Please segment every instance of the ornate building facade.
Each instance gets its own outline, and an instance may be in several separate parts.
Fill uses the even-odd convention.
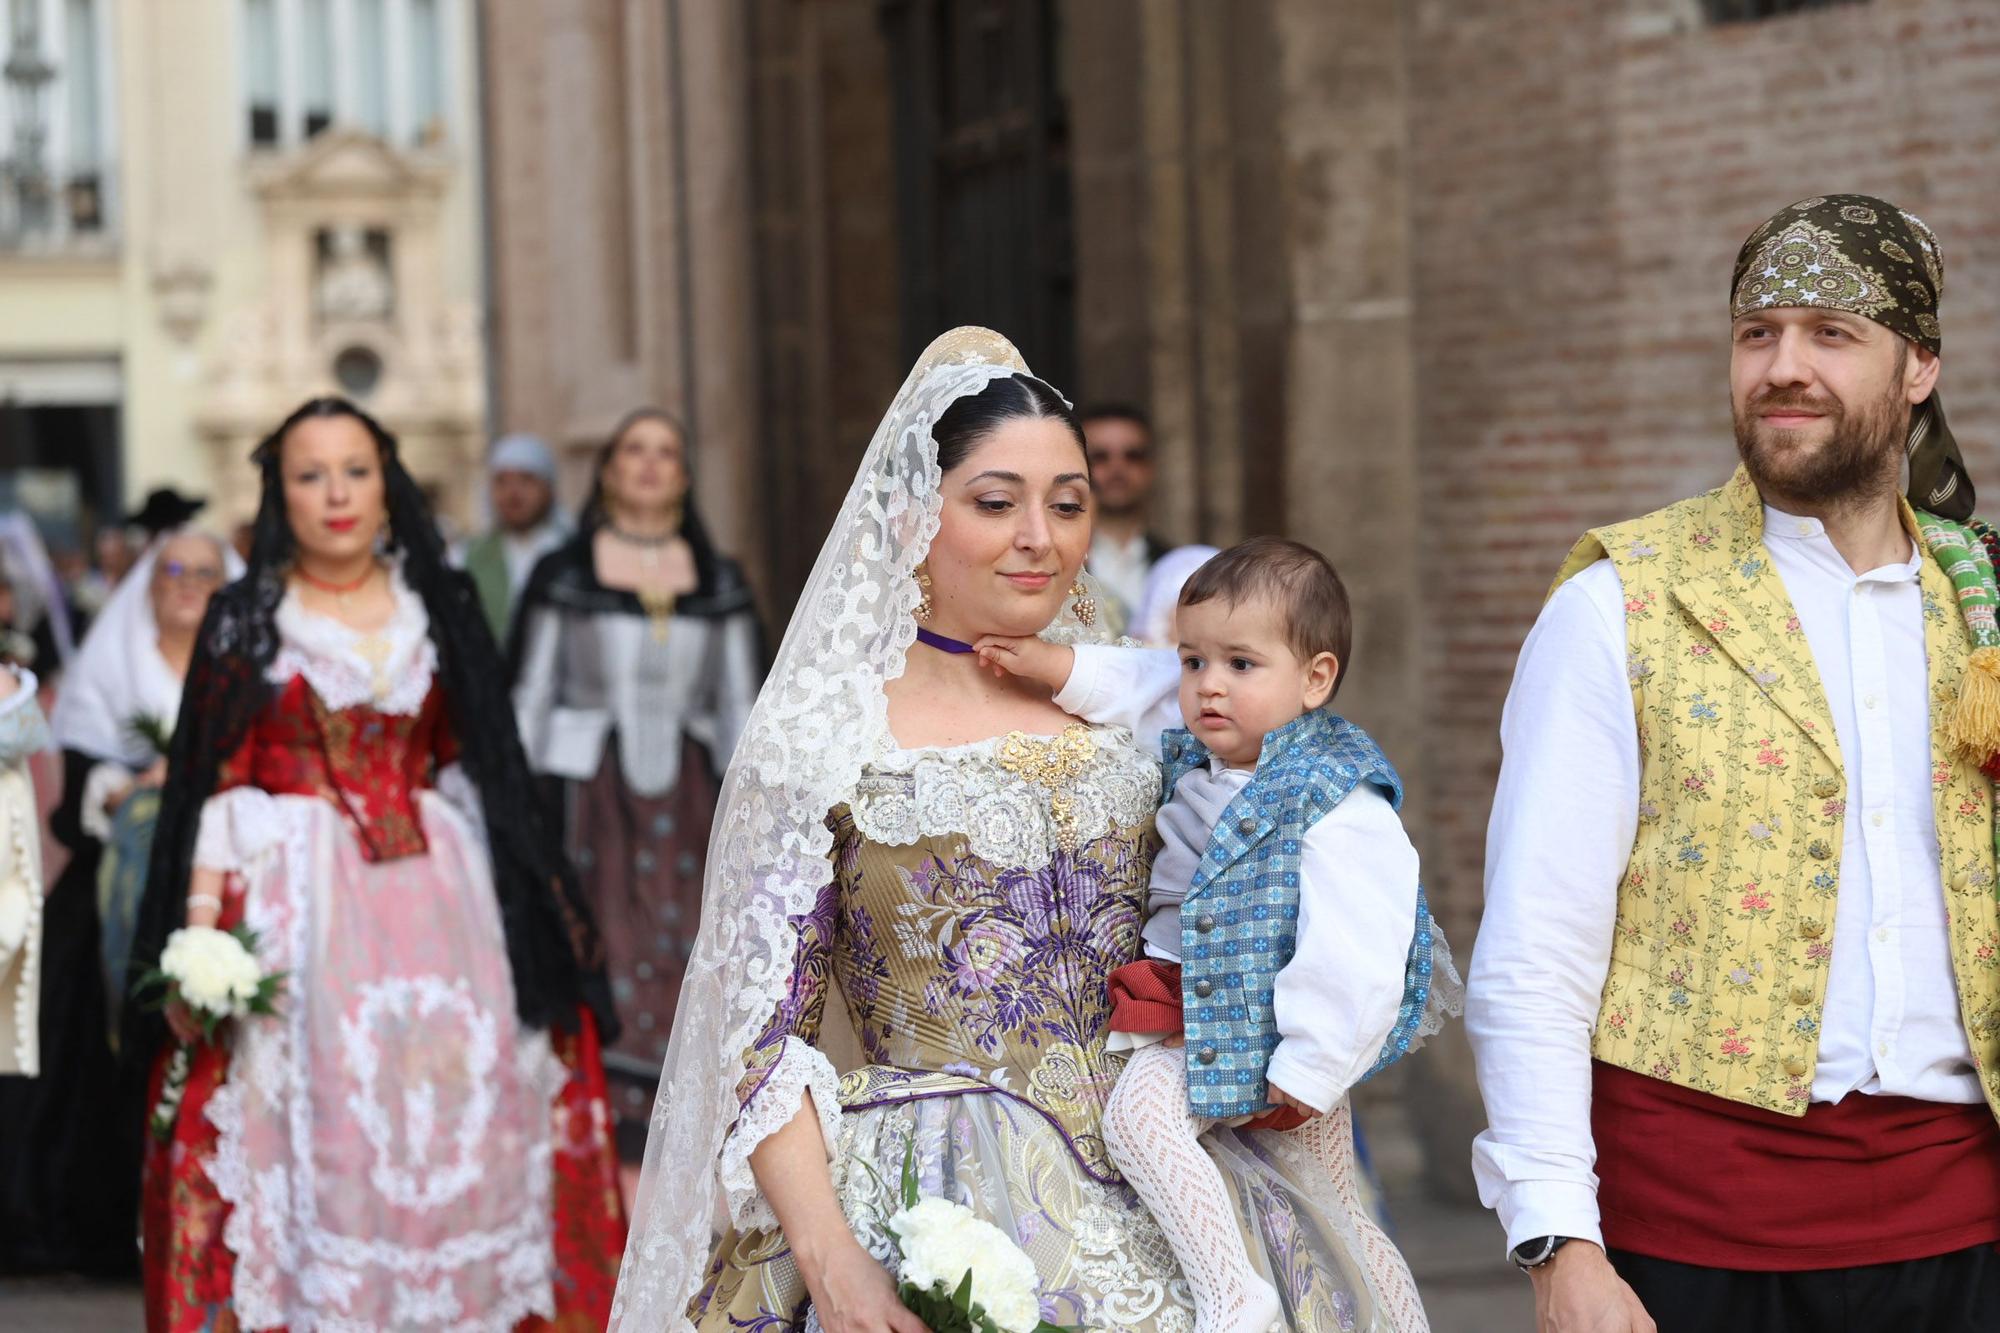
[[[472,518],[487,414],[482,322],[484,271],[474,7],[466,0],[28,0],[8,6],[10,51],[35,51],[50,73],[37,98],[12,98],[0,141],[37,116],[45,144],[38,183],[10,175],[0,221],[0,450],[7,464],[101,521],[155,484],[213,495],[222,524],[247,519],[256,484],[244,461],[253,443],[309,394],[339,391],[358,398],[403,437],[413,466],[454,520]]]

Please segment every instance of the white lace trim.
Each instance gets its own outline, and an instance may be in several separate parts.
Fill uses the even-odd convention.
[[[227,872],[246,872],[265,854],[277,848],[285,837],[285,826],[275,798],[263,789],[244,786],[229,789],[205,800],[201,811],[193,864],[198,867]]]
[[[796,1036],[787,1036],[766,1080],[742,1111],[723,1146],[718,1171],[731,1222],[740,1231],[777,1228],[778,1222],[752,1172],[749,1159],[756,1147],[795,1118],[805,1092],[811,1091],[829,1162],[833,1158],[842,1120],[838,1077],[826,1055]]]
[[[0,768],[0,833],[6,842],[5,854],[0,854],[0,977],[19,964],[11,1005],[15,1036],[10,1062],[0,1062],[7,1072],[35,1077],[39,1071],[39,1000],[43,899],[40,871],[40,847],[34,788],[23,763],[17,768]]]
[[[365,1326],[334,1312],[364,1288],[369,1268],[392,1276],[397,1327],[434,1327],[442,1333],[508,1333],[526,1317],[554,1318],[554,1261],[550,1235],[553,1162],[552,1135],[543,1132],[528,1151],[526,1205],[510,1224],[495,1231],[460,1233],[426,1249],[332,1233],[314,1221],[317,1182],[311,1139],[312,1120],[302,1090],[307,1079],[306,1002],[292,1002],[273,1020],[258,1020],[239,1027],[227,1079],[207,1103],[206,1116],[218,1131],[215,1153],[205,1167],[220,1196],[232,1205],[223,1240],[236,1257],[231,1303],[245,1329],[285,1326],[297,1333],[358,1333]],[[315,823],[335,820],[330,807],[315,797],[277,797],[255,790],[268,803],[257,831],[274,834],[284,856],[274,878],[252,886],[246,900],[245,922],[258,935],[265,965],[287,971],[294,986],[307,984],[300,965],[309,957],[314,931],[310,908]],[[545,1034],[523,1034],[515,1052],[525,1085],[546,1107],[567,1077]],[[478,1265],[496,1265],[506,1288],[484,1311],[466,1319],[448,1284],[424,1290],[413,1283],[439,1279]],[[246,1147],[246,1131],[251,1116],[282,1116],[288,1126],[293,1169],[253,1170]],[[284,1298],[284,1276],[294,1276],[304,1306]],[[246,795],[256,789],[236,789],[217,800]],[[463,1145],[474,1155],[484,1145]]]
[[[331,617],[305,609],[294,590],[288,590],[274,613],[281,647],[265,675],[273,684],[282,685],[295,676],[303,676],[327,709],[337,711],[366,705],[392,715],[413,716],[421,710],[437,668],[436,648],[429,635],[428,617],[420,598],[406,585],[398,565],[390,566],[390,586],[395,607],[387,624],[375,631],[359,632]]]
[[[86,836],[101,843],[110,841],[114,816],[109,807],[110,796],[131,784],[136,774],[121,764],[104,761],[92,766],[88,773],[80,800],[79,825]]]
[[[1449,1019],[1463,1017],[1466,989],[1441,926],[1433,918],[1431,947],[1432,967],[1431,989],[1410,1050],[1416,1050],[1429,1037],[1441,1031]]]
[[[1063,832],[1052,806],[1052,792],[1009,769],[999,757],[1007,738],[995,738],[966,745],[891,750],[866,768],[850,803],[856,826],[870,839],[889,846],[908,846],[923,837],[962,835],[973,854],[991,863],[1035,872],[1047,867]],[[1137,747],[1129,730],[1115,726],[1091,729],[1098,748],[1080,773],[1065,777],[1060,790],[1074,813],[1071,831],[1081,845],[1150,819],[1157,807],[1161,782],[1158,764]]]

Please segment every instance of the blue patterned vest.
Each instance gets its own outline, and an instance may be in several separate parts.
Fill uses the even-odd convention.
[[[1312,711],[1267,736],[1254,776],[1218,819],[1182,907],[1182,981],[1191,1110],[1198,1116],[1221,1120],[1265,1111],[1268,1064],[1279,1042],[1273,1007],[1274,978],[1293,956],[1298,926],[1302,849],[1307,831],[1363,782],[1373,782],[1399,811],[1403,788],[1394,768],[1364,730],[1330,712]],[[1428,1001],[1431,978],[1431,918],[1421,885],[1407,958],[1405,992],[1396,1023],[1366,1081],[1408,1052]],[[1162,736],[1167,796],[1186,773],[1209,762],[1209,751],[1182,728]]]

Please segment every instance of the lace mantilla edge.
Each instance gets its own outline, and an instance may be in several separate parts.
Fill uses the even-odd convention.
[[[745,1107],[724,1144],[718,1170],[732,1224],[740,1230],[776,1229],[778,1221],[751,1170],[749,1157],[762,1142],[789,1123],[797,1113],[804,1093],[810,1090],[830,1163],[839,1137],[841,1114],[838,1078],[830,1061],[820,1051],[795,1036],[787,1036],[767,1079]]]
[[[1449,1019],[1463,1016],[1465,1001],[1465,985],[1455,966],[1453,954],[1441,928],[1433,921],[1432,944],[1432,984],[1425,1011],[1420,1021],[1412,1047],[1414,1051],[1424,1040],[1440,1031]]]
[[[1160,780],[1158,764],[1139,749],[1126,728],[1077,726],[1056,737],[1001,737],[962,746],[891,750],[870,764],[857,783],[850,805],[857,829],[872,840],[890,846],[909,846],[924,837],[963,835],[972,854],[988,862],[1034,872],[1046,868],[1058,848],[1084,845],[1149,819],[1156,809]]]

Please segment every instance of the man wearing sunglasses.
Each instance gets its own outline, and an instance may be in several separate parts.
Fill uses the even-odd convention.
[[[1150,569],[1168,547],[1146,531],[1155,472],[1151,423],[1142,409],[1125,404],[1107,403],[1090,406],[1079,416],[1085,435],[1096,509],[1087,567],[1117,602],[1117,625],[1126,625],[1142,599]]]

